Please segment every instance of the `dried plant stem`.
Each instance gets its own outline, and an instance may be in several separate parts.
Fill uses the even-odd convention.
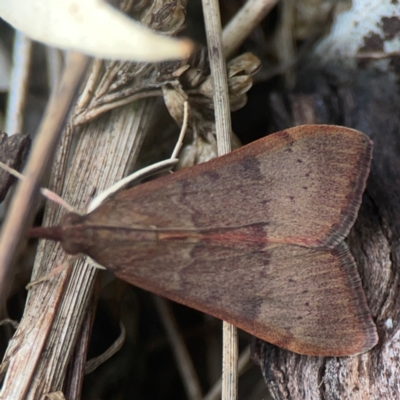
[[[225,321],[223,323],[223,359],[222,382],[221,400],[232,400],[237,399],[238,395],[238,345],[237,328]]]
[[[224,57],[228,58],[237,50],[247,37],[278,2],[278,0],[248,0],[239,11],[226,26],[223,31]]]
[[[193,400],[202,400],[201,386],[191,359],[186,347],[183,339],[180,334],[167,300],[158,296],[152,296],[155,303],[168,336],[182,379],[188,399]]]
[[[73,356],[72,356],[67,377],[67,382],[65,385],[65,398],[69,400],[78,400],[82,398],[82,392],[83,382],[88,350],[93,324],[95,318],[98,299],[101,287],[99,279],[94,289],[92,297],[87,312],[87,314],[82,325],[82,330],[77,342]]]
[[[29,217],[35,196],[38,191],[38,185],[51,160],[63,128],[65,120],[73,98],[79,85],[87,64],[87,57],[77,53],[71,53],[68,64],[58,90],[52,95],[37,134],[36,139],[33,144],[31,154],[23,174],[30,178],[19,182],[1,233],[0,242],[0,294],[4,294],[4,287],[9,267],[13,258],[26,221]]]
[[[55,202],[69,211],[74,212],[79,212],[76,210],[62,199],[62,197],[46,188],[40,188],[40,190],[41,194],[49,200]],[[22,174],[0,161],[0,168],[3,169],[12,175],[21,180],[23,180],[27,178]]]
[[[17,31],[15,34],[13,54],[13,66],[11,76],[10,90],[9,92],[6,117],[5,126],[5,131],[10,135],[22,132],[23,122],[23,112],[26,100],[26,95],[28,87],[29,72],[30,66],[32,42],[22,32]]]
[[[126,62],[111,61],[107,67],[106,71],[95,93],[95,97],[99,99],[100,98],[105,95],[106,95],[107,91],[111,85],[115,78],[118,73],[126,63]]]
[[[63,54],[61,50],[52,47],[48,47],[45,49],[46,53],[46,64],[48,72],[48,87],[52,93],[58,86],[60,79],[62,75],[63,65]]]
[[[67,268],[50,280],[34,286],[30,291],[23,318],[4,358],[4,369],[9,365],[13,365],[13,369],[8,368],[7,373],[0,396],[2,400],[21,398],[40,398],[43,393],[52,392],[62,389],[67,365],[72,355],[91,296],[92,288],[98,271],[82,258],[71,268]],[[50,188],[59,193],[63,193],[63,197],[76,208],[84,210],[94,190],[104,189],[127,174],[136,159],[145,134],[144,126],[148,126],[153,115],[151,102],[145,100],[140,104],[132,104],[113,111],[101,119],[86,125],[78,131],[69,126],[64,132],[54,165]],[[62,263],[66,255],[56,243],[40,241],[32,279],[46,275],[53,266]],[[44,225],[51,225],[58,222],[63,211],[57,206],[48,203],[44,218]],[[51,306],[50,318],[37,326],[38,315]],[[28,344],[32,347],[32,343],[38,343],[42,346],[41,350],[28,355],[23,351]],[[49,295],[53,293],[58,293],[60,300],[58,304],[49,304]],[[73,147],[74,151],[70,166],[66,172],[70,152]],[[63,286],[60,277],[68,274],[67,285]],[[76,147],[71,145],[73,137],[77,140]],[[8,395],[12,391],[13,397]]]
[[[144,92],[136,93],[120,100],[102,105],[84,114],[85,116],[77,115],[74,120],[74,125],[78,126],[96,118],[100,116],[106,112],[124,105],[129,104],[142,99],[150,97],[157,97],[162,96],[162,91],[158,89],[153,89],[155,90],[151,90]]]
[[[219,5],[217,0],[203,0],[203,10],[206,30],[211,72],[213,77],[214,99],[214,104],[216,125],[217,147],[219,156],[223,155],[231,151],[231,124],[229,98],[227,79],[226,66],[222,50],[222,37]],[[232,400],[237,398],[237,363],[238,353],[237,328],[225,322],[223,324],[223,351],[222,386],[222,400]]]
[[[207,43],[209,52],[210,66],[213,80],[214,96],[214,104],[216,124],[216,130],[218,150],[218,155],[221,156],[231,151],[231,122],[226,67],[225,60],[223,56],[222,49],[221,27],[219,6],[217,0],[203,0],[203,10],[207,36]]]
[[[296,58],[295,51],[293,33],[295,6],[295,0],[286,0],[279,5],[282,7],[282,13],[281,24],[277,36],[277,42],[276,46],[281,65],[289,66],[285,72],[286,87],[289,89],[294,87],[295,81],[295,77],[293,73],[293,69],[290,68]]]
[[[78,113],[82,111],[89,104],[91,97],[94,92],[96,88],[96,84],[100,74],[103,64],[103,60],[99,59],[95,59],[92,64],[89,76],[82,92],[80,95],[76,105],[76,112]]]
[[[91,373],[104,363],[114,355],[121,349],[125,342],[126,338],[126,329],[124,325],[120,322],[120,329],[121,331],[119,336],[115,342],[103,353],[99,356],[88,360],[85,366],[85,374]]]
[[[244,349],[242,353],[240,355],[238,362],[238,376],[240,376],[248,365],[251,359],[251,349],[249,345],[248,347]],[[203,400],[217,400],[220,398],[222,387],[222,381],[220,378],[214,385],[210,390]]]

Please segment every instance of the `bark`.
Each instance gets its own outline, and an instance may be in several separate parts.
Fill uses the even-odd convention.
[[[357,263],[372,314],[378,328],[379,344],[367,353],[353,357],[329,358],[301,356],[257,340],[255,347],[255,357],[260,364],[267,383],[275,399],[307,400],[328,399],[398,399],[400,395],[400,365],[399,361],[400,349],[400,298],[399,294],[400,240],[400,101],[397,87],[390,74],[377,71],[341,71],[341,79],[308,69],[299,79],[303,84],[299,92],[288,97],[289,108],[285,108],[283,96],[272,95],[271,102],[276,124],[282,129],[287,125],[299,125],[303,123],[326,123],[344,125],[357,129],[367,134],[374,142],[372,167],[358,218],[348,238],[348,243]]]

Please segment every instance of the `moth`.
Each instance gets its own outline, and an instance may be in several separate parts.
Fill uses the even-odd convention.
[[[355,262],[344,240],[355,221],[368,175],[372,154],[372,142],[364,134],[348,128],[322,125],[308,125],[285,130],[266,137],[216,159],[140,185],[117,194],[86,215],[67,213],[57,227],[33,228],[32,236],[61,241],[62,248],[69,254],[85,254],[114,273],[119,278],[139,287],[227,321],[261,339],[300,354],[326,356],[345,356],[365,352],[377,343],[377,332],[370,313]]]

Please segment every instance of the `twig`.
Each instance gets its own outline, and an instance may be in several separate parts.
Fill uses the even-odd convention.
[[[57,89],[57,88],[62,75],[63,65],[63,55],[61,50],[51,47],[46,47],[45,52],[46,50],[46,64],[48,72],[48,85],[51,93]]]
[[[15,329],[17,329],[19,324],[18,321],[13,320],[8,318],[1,320],[0,321],[0,326],[8,324],[13,325],[11,326]]]
[[[88,122],[88,121],[92,120],[108,111],[124,105],[133,103],[134,102],[145,98],[162,96],[162,91],[157,89],[153,90],[148,90],[150,91],[136,93],[130,96],[120,100],[110,103],[105,104],[88,112],[81,115],[76,116],[73,122],[75,126],[81,125]]]
[[[282,8],[282,14],[280,26],[277,36],[277,43],[276,45],[278,53],[278,56],[280,60],[280,64],[285,65],[292,63],[296,59],[293,35],[294,15],[295,8],[295,4],[294,0],[287,0],[279,4]],[[285,74],[286,88],[292,88],[295,83],[295,75],[293,74],[293,70],[289,68]]]
[[[81,257],[69,273],[68,285],[63,289],[60,284],[60,274],[43,284],[37,285],[31,290],[21,323],[4,357],[6,367],[13,361],[15,370],[8,369],[7,374],[8,379],[4,381],[2,391],[17,390],[27,390],[30,394],[3,398],[8,399],[23,398],[38,398],[44,393],[61,390],[65,379],[65,371],[72,354],[89,301],[97,270]],[[85,209],[88,201],[93,195],[94,190],[101,191],[128,173],[136,159],[146,132],[145,128],[153,118],[153,103],[145,100],[141,103],[123,107],[106,115],[101,121],[95,121],[76,131],[69,125],[64,132],[55,160],[52,176],[49,187],[57,193],[62,193],[65,200],[78,209]],[[65,254],[57,243],[40,241],[33,276],[35,280],[48,273],[51,267],[65,260]],[[48,293],[62,291],[61,302],[53,309],[54,319],[49,330],[47,325],[43,326],[42,330],[36,331],[36,321],[48,304]],[[20,353],[18,349],[26,347],[25,340],[31,346],[41,340],[42,332],[48,337],[41,352],[29,354],[29,363],[36,364],[34,368],[27,368],[25,353]],[[43,224],[48,226],[58,223],[62,213],[59,207],[48,204],[45,212]],[[74,150],[67,172],[66,167],[72,146]],[[76,147],[71,145],[73,139],[77,139]]]
[[[93,372],[95,370],[101,365],[109,359],[120,350],[125,342],[126,338],[126,331],[125,327],[121,321],[120,326],[121,331],[119,336],[111,346],[104,352],[99,356],[93,358],[87,361],[85,368],[85,373],[86,375]]]
[[[238,373],[239,377],[242,374],[249,363],[251,359],[251,349],[249,345],[248,347],[244,349],[242,353],[240,355],[238,362]],[[218,400],[221,394],[222,386],[222,381],[220,378],[213,386],[203,400]]]
[[[237,50],[247,37],[265,17],[277,3],[279,0],[248,0],[240,10],[236,14],[223,30],[223,36],[224,54],[225,58],[228,58]]]
[[[179,332],[171,310],[167,301],[156,295],[152,296],[157,308],[171,344],[172,349],[178,366],[187,395],[190,400],[198,400],[202,399],[201,388],[196,372],[183,340]]]
[[[109,65],[107,66],[106,71],[95,93],[95,98],[100,98],[105,95],[107,91],[113,82],[115,78],[118,73],[122,68],[122,66],[127,63],[115,61],[111,61]]]
[[[77,212],[74,207],[73,207],[67,203],[67,202],[54,192],[49,190],[46,188],[40,188],[40,190],[41,194],[49,200],[55,202],[69,211],[73,212]],[[21,180],[25,180],[26,178],[25,176],[7,165],[0,161],[0,168],[3,169],[12,175]]]
[[[76,112],[81,112],[89,103],[92,95],[95,90],[95,86],[99,77],[104,61],[100,59],[95,59],[92,64],[90,73],[88,77],[87,81],[82,92],[77,101],[76,108]]]
[[[78,400],[82,398],[82,392],[83,382],[85,374],[84,374],[87,358],[93,324],[95,319],[97,307],[101,289],[101,284],[100,279],[96,279],[94,288],[88,309],[82,327],[73,355],[70,362],[66,383],[64,385],[64,391],[66,399],[71,400]]]
[[[217,0],[202,0],[206,31],[211,73],[213,78],[214,96],[213,95],[214,103],[216,125],[217,147],[219,156],[223,155],[231,151],[231,124],[227,76],[225,61],[222,50],[222,38],[219,5]],[[237,360],[238,354],[237,331],[235,327],[225,322],[223,324],[223,345],[222,400],[232,400],[237,398]]]
[[[87,57],[77,53],[71,53],[68,62],[68,66],[58,89],[51,97],[36,138],[32,148],[31,155],[23,174],[30,178],[19,182],[1,233],[0,242],[0,293],[4,294],[4,287],[9,267],[13,258],[26,221],[33,206],[33,200],[38,190],[38,185],[51,160],[51,156],[54,152],[71,104],[87,64]]]
[[[213,79],[214,95],[214,104],[216,124],[216,129],[218,152],[219,157],[231,151],[231,123],[228,88],[227,79],[226,66],[222,51],[221,30],[220,14],[219,10],[218,1],[214,0],[203,0],[203,9],[206,28],[208,49],[209,49],[210,66]]]
[[[5,125],[5,130],[9,135],[22,132],[23,118],[23,112],[26,100],[26,95],[28,87],[28,82],[30,65],[32,41],[19,31],[16,31],[15,35],[13,53],[13,66],[11,76],[11,81],[7,109]]]

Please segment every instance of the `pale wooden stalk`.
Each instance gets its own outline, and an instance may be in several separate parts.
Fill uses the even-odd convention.
[[[223,39],[224,55],[227,59],[236,51],[248,36],[259,24],[277,3],[280,0],[248,0],[226,26],[223,31]]]
[[[83,382],[87,366],[87,356],[92,330],[97,308],[101,285],[97,284],[93,290],[93,294],[90,301],[90,305],[81,328],[81,332],[77,341],[69,368],[68,375],[68,380],[65,386],[65,397],[69,400],[77,400],[81,399],[81,395],[83,384]]]
[[[170,306],[167,300],[161,297],[154,295],[153,298],[170,342],[185,389],[187,396],[189,400],[202,400],[201,386],[192,361],[183,339],[180,333]]]
[[[211,73],[213,78],[214,98],[214,104],[216,124],[216,129],[218,152],[219,157],[231,151],[231,122],[228,87],[227,80],[226,65],[222,50],[222,44],[220,14],[218,1],[214,0],[203,0],[203,10],[207,36],[207,43],[209,54]]]
[[[38,189],[39,183],[52,160],[65,120],[73,98],[87,64],[87,57],[76,53],[71,53],[68,63],[69,72],[64,75],[60,86],[60,90],[53,93],[38,131],[35,141],[32,146],[31,155],[23,173],[29,178],[19,182],[5,221],[3,225],[0,240],[0,297],[5,295],[4,287],[9,268],[16,251],[19,239],[23,231],[24,225],[29,218]]]
[[[203,10],[206,30],[211,72],[213,77],[215,120],[216,124],[217,146],[219,156],[223,155],[231,151],[231,122],[226,67],[222,49],[222,37],[219,5],[217,0],[203,0]],[[238,352],[237,329],[232,325],[223,321],[223,357],[222,380],[222,400],[232,400],[237,398],[237,370]]]
[[[16,133],[22,133],[23,123],[23,115],[26,101],[26,97],[29,84],[29,73],[31,61],[31,57],[32,41],[19,31],[16,31],[15,34],[13,50],[13,65],[11,75],[10,87],[7,104],[7,108],[5,124],[5,131],[8,135],[12,135]]]
[[[240,355],[239,359],[238,360],[238,376],[240,376],[245,370],[248,366],[251,360],[251,350],[250,346],[247,346]],[[204,400],[217,400],[220,398],[222,389],[222,380],[220,379],[212,387],[204,398]]]
[[[293,88],[295,84],[295,77],[293,70],[290,66],[294,64],[294,60],[296,59],[295,46],[293,35],[293,29],[295,22],[295,0],[286,0],[280,4],[282,8],[282,15],[279,29],[276,36],[276,47],[279,59],[280,59],[280,64],[284,66],[289,66],[286,70],[284,74],[286,86],[289,90]]]
[[[48,72],[48,85],[50,92],[53,92],[58,86],[60,79],[62,75],[64,54],[61,50],[51,47],[46,47],[45,51],[46,53],[46,64]]]

